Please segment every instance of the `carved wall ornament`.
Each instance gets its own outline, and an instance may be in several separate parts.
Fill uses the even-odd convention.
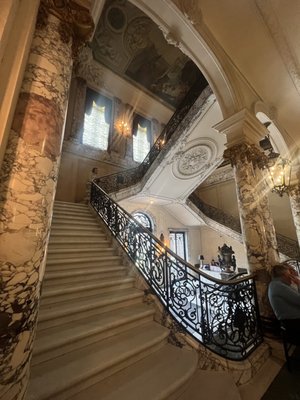
[[[86,80],[90,84],[95,87],[100,88],[107,88],[104,78],[104,73],[103,69],[100,64],[93,59],[92,50],[87,46],[83,46],[80,50],[76,61],[74,67],[74,74]]]
[[[178,171],[184,175],[193,175],[197,172],[201,170],[207,164],[209,159],[210,159],[211,153],[210,149],[206,146],[199,145],[189,149],[183,153],[178,163]]]
[[[268,162],[268,157],[254,144],[241,143],[243,144],[238,144],[233,146],[229,148],[224,151],[224,159],[230,160],[232,166],[235,166],[240,163],[244,163],[245,161],[253,163],[253,167],[257,167],[260,169],[264,169]]]

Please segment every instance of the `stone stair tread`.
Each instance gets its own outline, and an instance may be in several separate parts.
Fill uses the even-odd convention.
[[[122,284],[130,283],[134,283],[136,279],[128,277],[123,278],[101,279],[101,282],[95,282],[95,280],[81,282],[69,284],[58,284],[54,286],[49,287],[45,287],[43,293],[43,298],[51,297],[52,296],[70,293],[86,290],[88,294],[91,289],[99,288],[100,289],[107,286],[114,286],[119,285],[119,288],[122,287]]]
[[[191,377],[197,366],[197,357],[195,351],[180,348],[167,344],[158,351],[154,353],[123,370],[104,380],[72,396],[72,400],[82,400],[86,399],[91,400],[129,400],[160,400],[165,399]],[[201,384],[198,388],[199,394],[202,393]],[[189,399],[206,398],[206,393],[204,397],[195,397]]]
[[[106,330],[116,326],[119,326],[131,320],[138,319],[146,315],[153,315],[155,309],[143,303],[142,303],[115,310],[113,313],[108,312],[81,319],[73,322],[39,331],[35,342],[34,353],[35,354],[50,350],[54,347],[58,347],[63,345],[67,342],[76,341],[83,337],[94,334],[100,331]]]
[[[62,303],[59,303],[59,307],[57,307],[57,303],[51,304],[45,304],[44,306],[42,300],[41,303],[39,321],[47,320],[74,313],[76,313],[76,311],[81,312],[89,309],[94,308],[100,307],[104,305],[123,301],[129,298],[137,298],[143,296],[143,291],[133,288],[129,288],[127,289],[122,289],[117,291],[105,293],[100,293],[96,295],[89,296],[83,297],[77,300],[68,300]]]
[[[157,343],[164,341],[168,334],[168,330],[153,321],[140,327],[136,327],[134,330],[126,331],[112,337],[58,357],[33,367],[31,371],[32,378],[29,385],[28,400],[42,400],[50,398],[71,387],[121,362],[130,358]]]
[[[72,253],[77,250],[75,249],[65,248],[61,248],[53,249],[50,245],[49,248],[47,252],[49,256],[49,254],[55,254],[57,253],[66,254]],[[97,249],[93,248],[88,248],[80,249],[80,252],[87,253],[93,252],[91,253],[97,252],[101,253],[110,251],[114,251],[116,250],[112,247],[108,247],[104,249],[102,248]]]
[[[82,237],[82,233],[80,232],[76,232],[72,231],[68,233],[62,232],[51,231],[51,235],[54,237],[60,236],[65,236],[69,238],[70,237]],[[87,236],[101,237],[105,237],[105,233],[102,231],[98,232],[92,233],[86,233],[84,234],[85,238]]]
[[[86,257],[84,258],[84,262],[95,261],[100,261],[102,262],[114,260],[121,260],[121,257],[117,255],[98,255],[100,256],[90,257]],[[50,265],[60,263],[62,264],[67,263],[65,264],[74,263],[82,263],[83,261],[82,259],[78,258],[68,258],[64,259],[63,258],[59,259],[55,259],[47,260],[47,265]]]
[[[57,279],[67,277],[81,276],[85,276],[88,274],[96,274],[101,273],[105,271],[111,272],[125,268],[121,265],[115,266],[105,266],[98,265],[100,266],[90,267],[84,267],[81,269],[74,269],[58,271],[51,271],[47,270],[47,273],[44,280],[45,282],[52,279]]]

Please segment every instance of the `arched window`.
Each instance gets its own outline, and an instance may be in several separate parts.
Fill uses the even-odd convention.
[[[107,150],[108,146],[110,128],[112,111],[112,101],[104,96],[103,96],[88,88],[87,87],[86,103],[83,132],[82,143],[103,150]]]
[[[149,216],[146,214],[142,212],[136,212],[132,214],[133,216],[137,221],[151,232],[153,232],[153,225],[151,220]]]
[[[150,121],[136,114],[133,121],[133,157],[134,161],[138,162],[142,162],[150,151],[151,143],[151,125]]]

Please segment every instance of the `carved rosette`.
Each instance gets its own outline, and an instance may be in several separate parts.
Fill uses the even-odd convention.
[[[231,166],[236,166],[240,163],[248,162],[249,163],[251,162],[254,168],[257,167],[261,169],[265,168],[268,160],[266,155],[261,151],[257,148],[258,147],[254,144],[241,143],[243,144],[238,144],[231,147],[225,150],[223,155],[225,160],[229,160],[231,162]]]
[[[46,25],[49,15],[53,15],[60,20],[59,31],[60,37],[63,43],[69,43],[72,38],[72,50],[74,58],[77,56],[79,50],[86,41],[90,38],[94,28],[94,23],[91,16],[86,8],[83,7],[70,0],[41,0],[41,1],[37,23],[37,27],[40,28]]]

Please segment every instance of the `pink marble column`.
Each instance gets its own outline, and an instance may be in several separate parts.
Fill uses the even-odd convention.
[[[295,226],[298,242],[300,248],[300,185],[296,183],[293,187],[289,192],[290,203],[291,205],[291,209],[293,217],[293,221]]]
[[[261,316],[272,317],[273,313],[270,307],[267,296],[267,289],[270,278],[269,272],[272,264],[279,261],[279,257],[275,232],[273,221],[269,206],[268,195],[268,189],[263,168],[264,155],[256,144],[264,134],[263,127],[256,118],[245,110],[217,125],[217,129],[227,134],[228,140],[227,148],[224,153],[224,157],[230,160],[234,171],[242,232],[248,260],[249,270],[256,275],[256,280],[260,312]]]
[[[93,25],[85,9],[71,9],[69,2],[56,3],[49,0],[41,2],[36,28],[17,106],[1,171],[0,190],[1,224],[0,249],[0,347],[0,400],[19,400],[24,398],[29,374],[29,364],[31,356],[39,302],[41,283],[44,275],[45,257],[51,221],[53,202],[55,194],[64,124],[72,65],[72,46],[74,50],[76,21],[77,16],[85,25]],[[87,27],[80,32],[81,25],[76,32],[87,36]]]

